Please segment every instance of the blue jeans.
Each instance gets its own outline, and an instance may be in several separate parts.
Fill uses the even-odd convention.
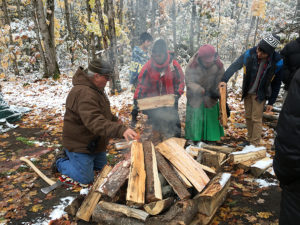
[[[74,180],[79,182],[83,184],[88,184],[93,182],[94,178],[94,170],[100,170],[107,164],[106,153],[107,152],[103,152],[91,154],[71,152],[65,149],[65,150],[67,157],[65,158],[60,158],[56,161],[56,165],[58,170],[60,173],[68,176]]]

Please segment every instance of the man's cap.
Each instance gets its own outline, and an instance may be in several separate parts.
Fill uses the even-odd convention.
[[[101,75],[107,75],[111,76],[113,73],[113,68],[109,63],[104,60],[100,59],[95,59],[91,61],[88,66],[88,70],[92,72],[97,73]]]
[[[269,56],[272,55],[276,48],[280,42],[280,37],[278,35],[272,34],[268,34],[263,37],[263,39],[259,42],[258,46],[261,50],[268,54]]]
[[[215,60],[216,52],[215,48],[211,45],[208,44],[201,46],[198,51],[198,56],[203,62],[207,62],[209,63],[214,61]]]
[[[155,42],[152,49],[152,53],[160,53],[167,54],[167,46],[166,42],[162,39],[160,39],[156,41]]]

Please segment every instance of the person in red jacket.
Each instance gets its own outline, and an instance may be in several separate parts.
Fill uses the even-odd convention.
[[[163,39],[159,39],[154,44],[151,58],[143,67],[138,77],[138,84],[135,92],[134,99],[138,99],[171,94],[175,94],[175,102],[174,107],[165,107],[144,111],[144,113],[148,115],[148,119],[154,130],[158,131],[166,137],[174,136],[179,137],[181,136],[181,127],[178,112],[178,100],[184,91],[184,74],[178,62],[174,59],[174,55],[167,51],[167,47],[166,43]]]

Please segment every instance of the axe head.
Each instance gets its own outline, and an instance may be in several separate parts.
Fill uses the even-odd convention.
[[[41,189],[41,191],[45,194],[47,194],[58,187],[62,186],[63,185],[73,186],[70,184],[61,182],[59,179],[57,182],[52,185],[49,186]]]

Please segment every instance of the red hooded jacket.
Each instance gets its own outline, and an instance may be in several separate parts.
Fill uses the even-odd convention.
[[[165,63],[161,65],[157,64],[152,58],[144,65],[138,77],[138,84],[134,95],[134,99],[138,99],[142,98],[151,97],[169,94],[174,94],[180,96],[183,94],[185,85],[184,80],[184,74],[178,62],[174,59],[172,55],[168,53],[167,59]]]

